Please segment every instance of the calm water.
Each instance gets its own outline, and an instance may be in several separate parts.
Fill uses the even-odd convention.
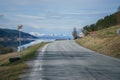
[[[24,49],[25,49],[29,47],[37,44],[43,42],[51,42],[56,40],[52,39],[37,39],[34,41],[30,42],[30,43],[19,46],[18,47],[17,51],[20,51],[20,47],[22,51]]]

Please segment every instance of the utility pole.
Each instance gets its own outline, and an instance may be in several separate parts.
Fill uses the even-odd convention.
[[[21,30],[23,26],[24,25],[19,25],[17,28],[19,32],[19,57],[21,57]]]

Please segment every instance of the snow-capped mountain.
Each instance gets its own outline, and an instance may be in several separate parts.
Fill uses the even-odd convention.
[[[64,34],[45,34],[41,33],[43,34],[36,32],[30,32],[30,34],[38,37],[41,39],[70,39],[70,37]]]

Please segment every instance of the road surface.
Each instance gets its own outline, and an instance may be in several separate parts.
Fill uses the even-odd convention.
[[[38,54],[34,60],[27,62],[29,64],[30,68],[30,70],[28,71],[24,71],[27,73],[19,77],[23,80],[120,80],[120,60],[97,53],[88,49],[82,47],[75,43],[75,41],[71,40],[67,40],[69,41],[56,41],[52,43],[50,43],[43,47],[42,51],[40,50],[38,50]]]

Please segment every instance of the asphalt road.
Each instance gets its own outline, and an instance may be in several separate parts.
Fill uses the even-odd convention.
[[[97,53],[88,49],[82,47],[77,44],[72,40],[67,40],[69,41],[56,41],[52,43],[50,43],[43,47],[42,51],[40,50],[38,50],[38,54],[35,59],[28,62],[27,61],[28,65],[29,63],[30,69],[31,70],[23,71],[27,73],[22,75],[19,77],[23,80],[120,80],[120,60]]]

